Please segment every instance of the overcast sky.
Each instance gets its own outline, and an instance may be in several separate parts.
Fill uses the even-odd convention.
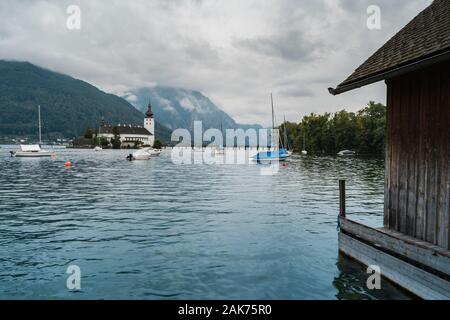
[[[133,88],[158,85],[174,86],[201,91],[240,123],[259,123],[265,125],[270,123],[270,92],[274,93],[277,117],[286,116],[288,120],[298,122],[303,115],[311,113],[333,112],[343,109],[356,110],[362,107],[370,100],[385,102],[385,89],[382,83],[335,97],[328,94],[327,88],[341,82],[372,53],[429,4],[431,0],[223,0],[102,0],[64,1],[0,0],[0,59],[25,60],[49,69],[65,73],[93,84],[105,91],[119,94]],[[366,25],[368,5],[377,4],[381,9],[382,30],[369,30]],[[67,7],[73,3],[81,8],[81,30],[70,30],[66,27]]]

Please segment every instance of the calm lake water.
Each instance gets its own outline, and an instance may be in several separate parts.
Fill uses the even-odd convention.
[[[354,219],[376,226],[381,226],[383,202],[383,161],[377,160],[294,157],[274,176],[263,176],[259,165],[172,165],[169,149],[158,158],[141,162],[125,162],[126,151],[59,150],[56,159],[28,159],[10,158],[9,151],[13,147],[3,146],[0,151],[0,299],[280,299],[408,299],[406,295],[383,280],[382,290],[374,292],[365,288],[367,276],[362,266],[338,254],[336,222],[338,211],[338,178],[348,179],[348,210]],[[73,292],[66,289],[66,270],[69,265],[78,265],[81,269],[81,291]],[[67,160],[74,164],[69,170],[63,166]]]

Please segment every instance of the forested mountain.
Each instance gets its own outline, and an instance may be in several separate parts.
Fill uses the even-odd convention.
[[[0,60],[0,136],[36,136],[38,129],[38,105],[42,106],[41,111],[43,128],[42,130],[44,139],[53,139],[59,137],[74,137],[82,135],[87,127],[97,127],[102,119],[112,124],[132,124],[139,125],[143,124],[144,115],[125,100],[115,95],[106,93],[83,81],[75,79],[69,76],[47,70],[26,62],[4,61]],[[171,132],[156,121],[156,136],[165,141],[169,138]]]

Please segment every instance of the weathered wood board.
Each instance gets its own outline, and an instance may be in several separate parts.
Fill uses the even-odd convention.
[[[446,61],[434,66],[391,79],[386,80],[388,91],[387,95],[386,156],[385,198],[385,212],[384,223],[385,227],[434,244],[450,250],[450,105],[450,62]]]
[[[341,232],[339,235],[339,247],[340,251],[354,259],[368,266],[373,265],[379,266],[381,271],[381,275],[423,299],[438,300],[450,300],[450,282],[444,280],[436,276],[381,251]]]
[[[406,261],[410,260],[419,264],[425,268],[433,269],[438,273],[442,273],[444,278],[446,277],[450,278],[450,251],[423,241],[418,240],[412,237],[387,229],[374,229],[364,225],[348,219],[340,218],[340,226],[342,231],[355,237],[361,239],[361,241],[370,243],[372,246],[376,246],[386,251],[392,252],[393,255],[403,256]]]

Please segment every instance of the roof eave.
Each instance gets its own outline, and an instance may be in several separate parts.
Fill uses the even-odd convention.
[[[392,78],[415,71],[432,65],[440,62],[445,61],[450,59],[450,50],[448,49],[445,51],[434,55],[402,66],[384,71],[380,73],[371,75],[348,83],[340,85],[335,88],[328,88],[329,93],[333,95],[337,95],[378,82],[384,80]]]

